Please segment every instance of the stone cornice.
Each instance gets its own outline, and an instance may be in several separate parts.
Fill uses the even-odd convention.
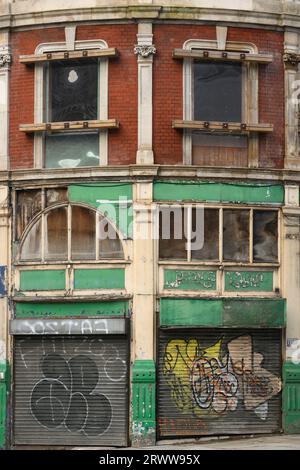
[[[36,7],[32,6],[30,12],[30,5],[36,5],[26,0],[23,10],[18,7],[19,2],[12,4],[11,16],[6,13],[2,15],[0,10],[0,28],[15,27],[30,27],[48,24],[65,23],[70,21],[74,22],[99,20],[104,21],[137,20],[135,19],[145,20],[196,21],[215,21],[230,23],[246,24],[260,26],[284,27],[299,28],[300,6],[292,8],[281,9],[277,7],[266,6],[264,12],[260,2],[256,1],[258,10],[239,10],[220,8],[201,8],[182,6],[161,6],[152,4],[148,4],[137,6],[129,6],[93,7],[65,9],[46,9],[42,11]],[[163,5],[169,2],[162,2]],[[183,6],[187,3],[183,1]],[[25,7],[27,3],[27,11]]]
[[[31,186],[45,184],[69,184],[73,181],[82,181],[117,180],[127,180],[164,178],[173,179],[193,179],[197,178],[201,179],[228,180],[249,180],[282,182],[296,184],[300,184],[300,171],[292,170],[259,169],[227,168],[214,168],[179,165],[173,166],[163,165],[131,165],[127,166],[110,166],[98,168],[83,168],[73,169],[67,172],[59,169],[53,170],[47,169],[41,170],[37,169],[21,170],[16,170],[8,172],[0,172],[0,182],[3,184],[11,183],[14,187]]]

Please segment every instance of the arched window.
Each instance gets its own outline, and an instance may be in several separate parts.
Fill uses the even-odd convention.
[[[91,261],[95,261],[105,259],[123,259],[124,255],[120,239],[116,231],[112,225],[103,215],[92,209],[78,205],[63,204],[46,211],[38,217],[25,233],[21,243],[20,256],[20,261],[78,261],[82,260]]]

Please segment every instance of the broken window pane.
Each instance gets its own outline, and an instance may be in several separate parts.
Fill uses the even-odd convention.
[[[124,255],[123,251],[122,244],[117,233],[110,222],[105,218],[101,218],[99,225],[99,259],[123,259]]]
[[[193,132],[192,137],[192,164],[202,166],[225,166],[246,167],[248,160],[247,156],[248,154],[248,141],[246,136],[240,135],[211,134],[199,132]]]
[[[67,207],[60,207],[52,210],[45,215],[45,260],[66,260],[68,257],[68,251],[67,247],[68,243],[67,218]]]
[[[228,261],[249,262],[249,210],[238,210],[224,209],[223,214],[223,257],[224,261]]]
[[[45,164],[46,168],[72,168],[88,166],[99,166],[99,134],[93,132],[87,133],[75,133],[46,134],[45,139]]]
[[[242,118],[242,66],[240,63],[230,62],[204,61],[195,61],[193,66],[194,74],[194,119],[204,121],[241,122]]]
[[[90,260],[95,260],[96,256],[95,244],[96,236],[95,234],[96,214],[94,211],[82,207],[76,206],[72,206],[72,227],[71,258],[74,260],[79,260],[83,259]]]
[[[193,259],[206,261],[207,260],[219,260],[219,209],[204,209],[204,244],[202,249],[196,250],[192,250],[191,254]],[[194,232],[197,230],[196,223],[196,209],[193,209],[192,214],[192,229]]]
[[[253,258],[254,262],[278,262],[278,213],[275,211],[254,211],[253,216]]]
[[[18,241],[20,239],[28,223],[32,220],[34,216],[42,210],[41,190],[31,190],[17,191],[16,210],[16,237]]]
[[[60,122],[84,120],[96,120],[98,116],[98,61],[94,59],[84,59],[82,60],[56,61],[49,64],[49,115],[47,120],[50,122]]]
[[[52,188],[46,190],[46,207],[50,206],[57,203],[66,202],[68,199],[68,195],[67,188]]]
[[[182,208],[160,208],[159,221],[160,238],[159,245],[159,255],[160,259],[182,259],[187,260],[187,254],[186,245],[187,241],[185,228],[186,224],[185,219],[186,211]]]
[[[41,261],[41,245],[42,233],[41,235],[42,227],[42,223],[40,218],[33,226],[27,235],[21,249],[21,253],[20,258],[23,261]]]

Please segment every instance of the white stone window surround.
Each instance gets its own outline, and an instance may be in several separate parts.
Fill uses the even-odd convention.
[[[44,85],[45,81],[43,64],[35,63],[35,81],[34,104],[34,123],[42,123],[44,119],[45,89]],[[99,60],[99,119],[104,120],[108,119],[108,59],[104,57]],[[44,162],[44,136],[39,133],[35,133],[34,138],[34,167],[39,169],[45,167]],[[66,42],[53,42],[51,43],[43,43],[38,45],[35,51],[36,55],[53,52],[63,52],[69,50]],[[74,50],[86,50],[105,49],[109,47],[105,40],[84,40],[74,42]],[[101,130],[99,133],[99,146],[100,166],[106,166],[108,163],[108,130]]]
[[[243,67],[243,85],[242,105],[243,121],[247,122],[258,123],[258,64],[248,64]],[[193,78],[192,67],[194,58],[185,58],[183,61],[183,120],[193,120]],[[212,40],[190,39],[183,44],[183,49],[190,51],[194,49],[219,50],[218,44],[218,40]],[[258,167],[258,137],[254,134],[248,137],[248,165],[251,167]],[[238,51],[256,54],[258,50],[257,46],[252,43],[245,42],[227,41],[225,50],[232,51]],[[183,164],[192,165],[192,133],[189,131],[183,131]]]

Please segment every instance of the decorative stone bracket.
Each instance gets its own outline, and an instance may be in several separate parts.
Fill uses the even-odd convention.
[[[0,53],[0,67],[3,67],[7,65],[10,65],[12,61],[12,55],[8,53]]]
[[[141,45],[139,44],[134,47],[134,54],[138,55],[144,58],[146,58],[150,56],[150,55],[154,55],[156,52],[156,47],[153,45]]]
[[[297,68],[299,63],[300,63],[300,54],[299,54],[292,52],[287,52],[283,54],[283,61],[285,65],[285,66],[290,67]]]

